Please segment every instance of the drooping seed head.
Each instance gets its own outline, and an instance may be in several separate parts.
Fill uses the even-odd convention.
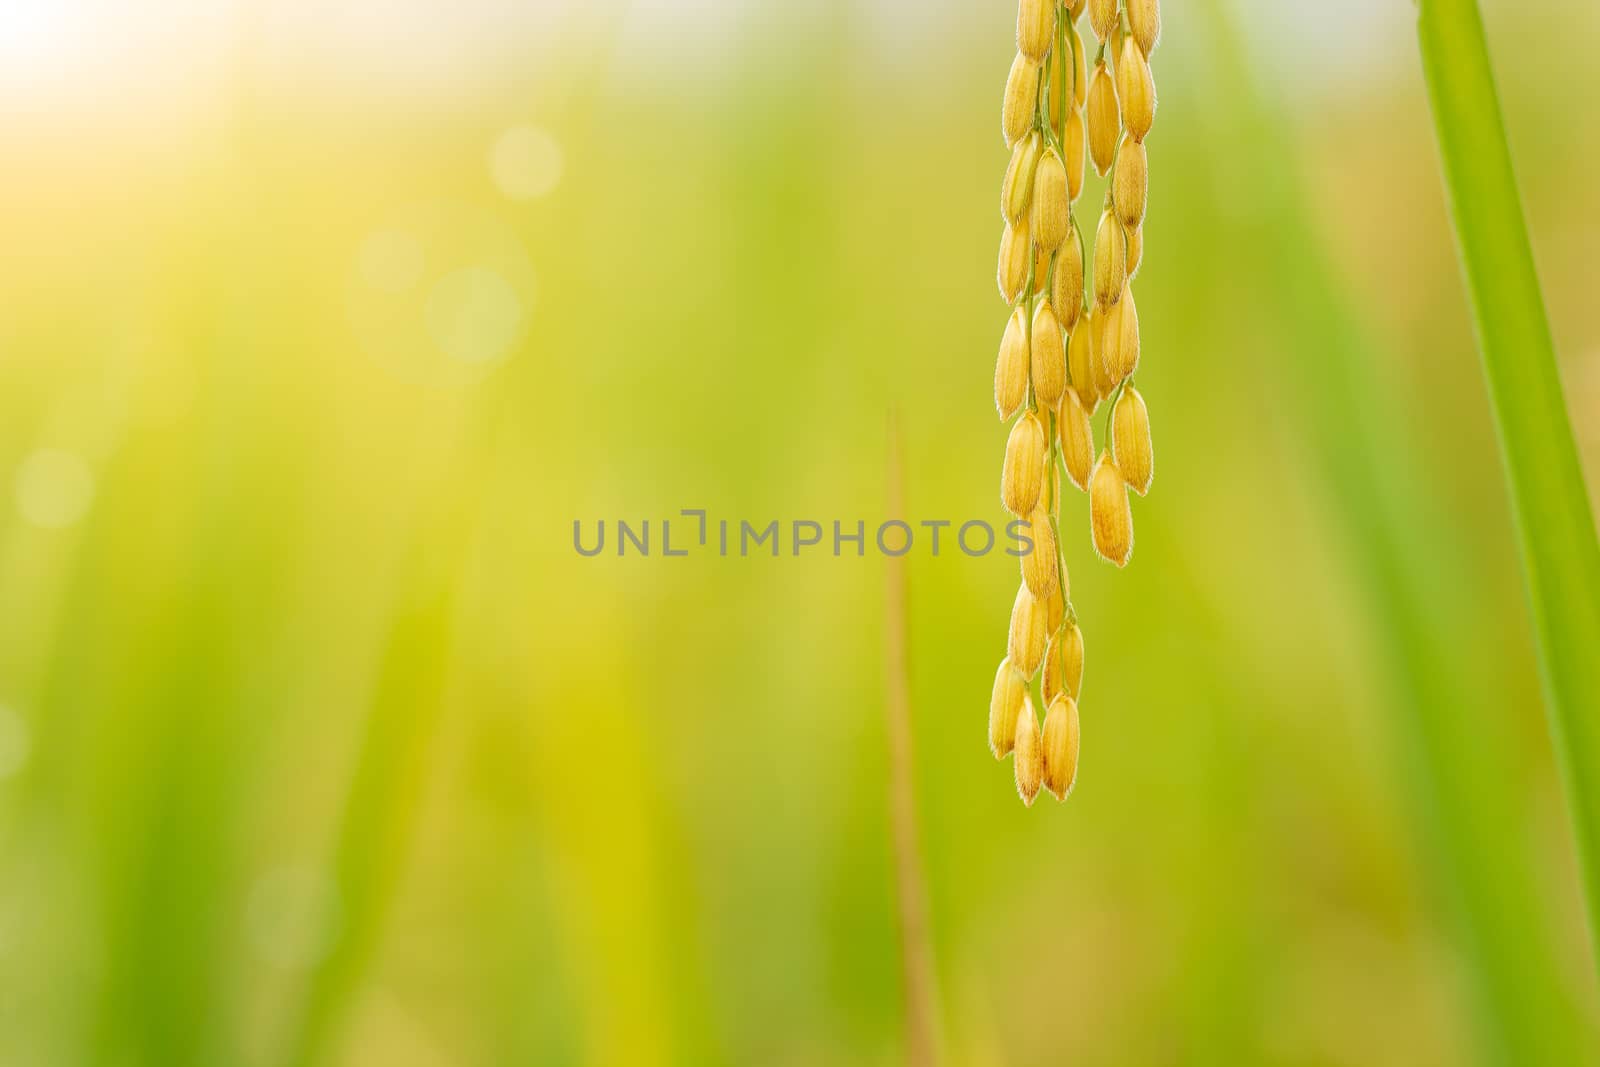
[[[1042,506],[1035,510],[1029,520],[1029,536],[1032,542],[1032,550],[1022,557],[1021,568],[1024,583],[1032,594],[1048,607],[1048,599],[1057,589],[1058,546],[1048,514]]]
[[[1097,310],[1081,318],[1072,332],[1068,346],[1068,361],[1071,386],[1085,411],[1092,414],[1100,400],[1097,379],[1093,369],[1095,354],[1094,336],[1100,312]]]
[[[1112,420],[1112,455],[1130,489],[1142,496],[1148,492],[1153,480],[1153,445],[1146,402],[1138,390],[1130,385],[1123,392],[1113,409]]]
[[[1114,382],[1120,383],[1132,375],[1138,367],[1141,350],[1139,318],[1130,283],[1124,287],[1122,298],[1118,303],[1117,320],[1119,336],[1116,344],[1107,350],[1107,369]]]
[[[1103,41],[1107,40],[1119,24],[1119,0],[1089,0],[1088,5],[1091,27],[1098,38]]]
[[[1128,0],[1127,5],[1129,26],[1133,37],[1146,57],[1152,55],[1160,40],[1161,24],[1159,0]]]
[[[1055,271],[1051,284],[1051,303],[1062,328],[1069,331],[1076,326],[1082,311],[1084,287],[1084,267],[1082,242],[1075,219],[1069,222],[1069,231],[1062,245],[1055,264]]]
[[[1013,146],[1012,157],[1003,181],[1001,202],[1003,218],[1009,223],[1019,222],[1031,207],[1034,177],[1039,157],[1043,149],[1043,141],[1039,132],[1035,129]]]
[[[1043,786],[1060,801],[1064,801],[1070,793],[1074,785],[1078,767],[1080,742],[1080,723],[1078,707],[1074,699],[1061,694],[1052,701],[1044,726],[1041,741]]]
[[[1011,146],[1026,136],[1034,121],[1041,67],[1019,52],[1015,58],[1008,76],[1002,108],[1002,129],[1007,147]]]
[[[1132,513],[1124,478],[1109,454],[1103,451],[1091,477],[1090,502],[1092,541],[1099,556],[1123,568],[1130,561],[1133,545]]]
[[[1038,505],[1042,495],[1047,444],[1045,431],[1037,415],[1029,410],[1014,424],[1008,439],[1003,469],[1002,486],[1002,502],[1007,511],[1019,518],[1029,517]]]
[[[1030,698],[1018,717],[1014,738],[1013,753],[1015,777],[1018,793],[1025,805],[1031,807],[1041,788],[1044,769],[1040,730]]]
[[[1008,658],[1002,660],[996,675],[992,692],[988,726],[989,742],[992,751],[998,760],[1010,753],[1014,744],[1017,719],[1027,698],[1027,681]]]
[[[1054,39],[1056,26],[1056,0],[1020,0],[1016,36],[1018,51],[1035,63],[1043,63],[1050,53]]]
[[[1041,156],[1036,167],[1033,196],[1033,238],[1039,248],[1052,253],[1057,250],[1066,237],[1071,213],[1066,169],[1062,157],[1052,148],[1048,148]]]
[[[1000,346],[995,371],[995,401],[997,410],[1002,421],[1009,419],[1020,409],[1025,401],[1029,375],[1029,348],[1027,336],[1028,325],[1024,309],[1019,306],[1014,310],[1007,323]]]
[[[1086,109],[1086,118],[1089,153],[1097,174],[1103,177],[1111,167],[1121,132],[1121,123],[1116,85],[1104,62],[1097,62],[1090,86]]]
[[[1029,219],[1026,213],[1018,222],[1006,224],[1000,244],[997,274],[997,280],[1002,297],[1009,304],[1015,304],[1021,296],[1028,277],[1032,251]]]
[[[1059,403],[1066,384],[1066,364],[1062,329],[1050,301],[1042,300],[1033,317],[1031,329],[1031,372],[1035,395],[1043,405],[1053,408]]]
[[[1089,410],[1085,406],[1076,387],[1067,390],[1061,404],[1058,425],[1061,450],[1068,477],[1078,490],[1087,490],[1091,466],[1094,458],[1092,428]]]
[[[1126,281],[1126,268],[1127,258],[1125,233],[1121,224],[1109,208],[1102,214],[1096,233],[1094,257],[1094,294],[1096,303],[1103,307],[1119,300]]]
[[[1128,232],[1138,230],[1142,225],[1147,208],[1149,175],[1147,150],[1141,142],[1125,137],[1117,154],[1112,185],[1114,202],[1119,219]]]
[[[1008,635],[1008,659],[1027,678],[1032,678],[1041,667],[1045,649],[1047,633],[1047,604],[1034,597],[1025,584],[1021,584],[1013,607]]]
[[[1153,76],[1147,60],[1131,36],[1124,44],[1118,59],[1116,83],[1120,101],[1122,121],[1133,141],[1142,142],[1152,128],[1156,105],[1156,96]]]

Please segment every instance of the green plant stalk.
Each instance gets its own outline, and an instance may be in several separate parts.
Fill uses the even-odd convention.
[[[1439,919],[1460,955],[1478,1063],[1509,1067],[1587,1062],[1593,1045],[1568,989],[1542,912],[1545,896],[1532,869],[1510,857],[1527,832],[1523,797],[1507,778],[1504,751],[1515,732],[1503,713],[1503,695],[1476,684],[1461,655],[1483,601],[1472,585],[1477,562],[1465,556],[1431,501],[1430,479],[1392,392],[1371,388],[1387,362],[1369,339],[1336,272],[1321,252],[1312,207],[1288,152],[1245,170],[1231,193],[1250,205],[1261,240],[1245,245],[1253,277],[1261,278],[1256,307],[1276,318],[1283,335],[1319,340],[1319,354],[1277,379],[1320,468],[1328,515],[1370,622],[1375,679],[1380,685],[1431,895],[1442,905]],[[1215,97],[1206,111],[1238,143],[1282,142],[1285,123],[1271,96],[1256,83],[1229,0],[1210,0],[1198,22],[1203,53],[1211,57]],[[1254,369],[1265,376],[1278,373],[1270,361]]]
[[[1563,394],[1552,337],[1535,267],[1476,0],[1419,0],[1419,38],[1449,204],[1507,474],[1536,637],[1541,680],[1577,839],[1593,943],[1600,932],[1600,548]]]

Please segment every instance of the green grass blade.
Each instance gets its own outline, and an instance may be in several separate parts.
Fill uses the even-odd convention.
[[[1592,938],[1600,927],[1600,548],[1564,398],[1551,333],[1533,259],[1490,64],[1481,16],[1475,0],[1420,0],[1419,36],[1450,207],[1505,462],[1538,646],[1537,651],[1550,721],[1563,771],[1582,864]]]

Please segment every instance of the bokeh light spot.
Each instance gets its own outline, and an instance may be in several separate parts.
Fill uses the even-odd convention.
[[[558,143],[546,131],[530,126],[516,126],[505,131],[497,138],[490,152],[490,169],[495,184],[505,196],[519,201],[548,195],[559,183],[564,167],[563,153]]]
[[[395,230],[386,230],[373,233],[364,241],[359,254],[359,268],[361,277],[372,288],[389,293],[403,293],[415,286],[422,277],[425,266],[425,255],[420,242],[409,233]]]
[[[81,519],[90,506],[94,491],[93,475],[84,460],[75,454],[57,449],[46,448],[35,451],[24,460],[18,472],[16,486],[16,498],[18,509],[25,520],[37,526],[53,529],[67,527]]]
[[[429,332],[435,343],[450,358],[469,364],[489,363],[503,358],[519,337],[524,317],[523,308],[516,290],[502,275],[486,267],[472,266],[447,274],[436,283],[429,298],[426,313]]]

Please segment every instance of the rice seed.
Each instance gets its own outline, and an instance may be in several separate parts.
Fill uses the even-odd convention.
[[[1030,223],[1026,213],[1020,220],[1006,225],[1000,246],[997,275],[997,280],[1002,297],[1009,304],[1017,303],[1027,282],[1030,263],[1031,245]]]
[[[1008,658],[1002,660],[996,675],[992,692],[988,729],[990,747],[996,758],[1001,759],[1010,754],[1014,743],[1017,719],[1027,698],[1027,680]]]
[[[1086,151],[1084,121],[1081,110],[1073,109],[1068,116],[1064,130],[1063,143],[1068,184],[1068,197],[1071,202],[1076,202],[1082,193],[1085,176],[1085,155]]]
[[[1019,52],[1015,58],[1008,76],[1002,107],[1002,129],[1006,145],[1011,146],[1023,138],[1033,126],[1041,71],[1041,67]]]
[[[1042,404],[1053,409],[1058,405],[1066,385],[1066,364],[1062,330],[1050,300],[1042,300],[1033,317],[1031,332],[1031,372],[1035,395]]]
[[[1030,410],[1015,422],[1008,439],[1002,475],[1002,502],[1007,511],[1019,518],[1030,516],[1038,505],[1042,495],[1047,444],[1045,432],[1038,416]]]
[[[1097,175],[1105,176],[1111,166],[1121,132],[1121,124],[1117,88],[1104,62],[1098,60],[1090,87],[1086,110],[1086,118],[1089,153]]]
[[[1127,10],[1129,27],[1134,39],[1145,56],[1149,57],[1154,51],[1160,39],[1161,23],[1159,0],[1127,0]]]
[[[1068,21],[1075,23],[1082,13],[1084,9],[1086,0],[1067,0],[1066,5]]]
[[[1089,0],[1088,5],[1091,27],[1100,40],[1105,41],[1119,24],[1119,0]]]
[[[1065,693],[1075,700],[1080,698],[1084,665],[1084,648],[1082,631],[1074,622],[1051,633],[1055,634],[1047,646],[1042,686],[1043,697],[1047,704],[1057,695]]]
[[[1025,401],[1029,375],[1029,348],[1027,335],[1028,325],[1024,309],[1019,306],[1014,310],[1007,323],[1000,346],[996,366],[994,387],[996,408],[1002,421],[1009,419],[1019,411]]]
[[[1122,298],[1117,309],[1117,323],[1119,335],[1117,343],[1109,348],[1107,355],[1107,369],[1112,379],[1117,383],[1121,383],[1134,374],[1139,364],[1141,349],[1138,312],[1130,285],[1125,285]]]
[[[1132,517],[1126,482],[1109,453],[1102,451],[1091,478],[1090,503],[1092,540],[1097,553],[1103,558],[1119,567],[1125,567],[1130,560],[1133,546]]]
[[[1058,424],[1061,452],[1068,477],[1075,487],[1084,492],[1088,488],[1090,471],[1094,456],[1092,426],[1089,410],[1085,407],[1077,389],[1067,389],[1061,405]]]
[[[1112,456],[1129,487],[1141,496],[1147,493],[1153,481],[1153,445],[1146,402],[1138,390],[1130,385],[1125,389],[1113,408],[1112,419]]]
[[[1044,768],[1040,731],[1031,700],[1026,700],[1017,722],[1013,747],[1013,757],[1015,777],[1018,793],[1025,805],[1031,807],[1041,788]]]
[[[1057,590],[1058,545],[1047,513],[1042,506],[1035,510],[1029,520],[1029,536],[1033,543],[1032,550],[1022,557],[1021,564],[1022,577],[1026,586],[1033,595],[1048,605],[1048,599]]]
[[[1034,177],[1038,161],[1043,149],[1043,140],[1039,131],[1035,130],[1016,143],[1002,186],[1001,206],[1003,218],[1009,223],[1015,223],[1021,220],[1029,210],[1033,197]]]
[[[1084,284],[1083,246],[1075,219],[1070,219],[1068,232],[1056,260],[1050,295],[1051,303],[1062,328],[1070,332],[1077,324],[1082,311]]]
[[[1020,0],[1016,36],[1016,42],[1019,52],[1035,63],[1043,63],[1050,53],[1054,39],[1056,27],[1056,0]]]
[[[1064,162],[1054,148],[1048,148],[1037,163],[1033,187],[1033,208],[1032,235],[1037,247],[1043,251],[1053,254],[1067,237],[1070,212],[1068,178]]]
[[[1052,702],[1044,725],[1041,741],[1042,767],[1042,786],[1060,801],[1064,801],[1070,793],[1074,785],[1078,767],[1080,743],[1080,723],[1078,707],[1074,699],[1062,694]]]
[[[1101,400],[1109,399],[1117,385],[1110,369],[1118,358],[1111,350],[1121,341],[1120,322],[1117,305],[1113,305],[1100,311],[1092,337],[1094,351],[1091,361],[1091,372],[1094,378],[1097,394]]]
[[[1119,300],[1125,286],[1127,261],[1125,232],[1109,207],[1103,212],[1097,229],[1094,253],[1094,293],[1096,304],[1105,307]]]
[[[1124,44],[1117,63],[1116,87],[1121,106],[1121,117],[1130,137],[1137,142],[1142,142],[1152,128],[1156,104],[1156,97],[1153,76],[1147,60],[1131,37]]]
[[[1119,219],[1127,231],[1137,231],[1142,225],[1147,208],[1149,175],[1147,150],[1143,144],[1125,136],[1117,155],[1112,185],[1114,203]]]
[[[1142,262],[1143,242],[1142,227],[1126,231],[1127,253],[1127,272],[1130,280],[1136,275]]]
[[[1068,590],[1062,587],[1062,583],[1058,583],[1057,587],[1046,600],[1046,633],[1054,633],[1061,627],[1065,614],[1065,598]],[[1066,585],[1070,585],[1065,568],[1063,566],[1061,576]]]
[[[1082,317],[1072,332],[1068,345],[1068,358],[1069,376],[1072,389],[1077,395],[1081,405],[1091,415],[1098,405],[1100,398],[1096,376],[1093,371],[1096,346],[1093,337],[1097,330],[1099,310]]]
[[[1024,583],[1019,588],[1010,620],[1007,653],[1011,663],[1027,678],[1031,679],[1041,667],[1045,649],[1047,630],[1047,605],[1034,597]]]

